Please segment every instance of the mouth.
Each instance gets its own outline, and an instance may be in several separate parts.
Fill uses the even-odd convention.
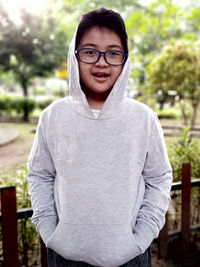
[[[96,72],[92,73],[92,74],[95,79],[96,80],[100,82],[103,82],[107,80],[110,75],[108,73],[104,72]]]

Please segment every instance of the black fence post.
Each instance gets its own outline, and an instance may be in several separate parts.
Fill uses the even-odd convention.
[[[190,209],[191,189],[191,164],[189,163],[183,163],[182,166],[182,215],[181,222],[182,242],[182,254],[185,258],[187,256],[190,242]]]
[[[9,187],[5,187],[0,189],[1,195],[1,209],[2,213],[1,217],[2,223],[2,232],[3,252],[3,266],[6,267],[17,267],[18,263],[18,250],[17,229],[17,222],[16,201],[16,189],[13,185]]]
[[[166,217],[165,224],[161,231],[160,232],[158,239],[158,257],[161,258],[167,258],[168,254],[168,213],[166,213]]]
[[[47,249],[42,239],[40,237],[41,251],[41,266],[44,267],[48,267],[47,260]]]

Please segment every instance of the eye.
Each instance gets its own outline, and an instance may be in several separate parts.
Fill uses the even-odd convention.
[[[84,55],[93,56],[97,55],[96,54],[96,51],[94,50],[88,49],[84,49],[86,50],[83,50]]]
[[[122,52],[121,51],[117,51],[111,50],[112,51],[107,51],[108,55],[112,57],[119,56],[123,55],[122,54]]]

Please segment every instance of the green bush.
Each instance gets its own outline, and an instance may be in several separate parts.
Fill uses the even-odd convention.
[[[157,107],[153,109],[157,114],[160,119],[181,119],[181,113],[180,108],[178,104],[179,103],[175,103],[174,105],[170,107],[166,107],[162,109],[162,110]]]
[[[44,99],[46,100],[41,100],[37,102],[37,105],[40,110],[42,110],[52,103],[53,101],[53,99]]]
[[[19,114],[17,115],[22,115],[24,111],[24,108],[25,104],[28,108],[28,110],[29,114],[33,112],[34,110],[38,108],[38,109],[42,110],[48,106],[50,104],[51,104],[54,99],[52,98],[44,99],[40,100],[36,100],[32,98],[19,97],[6,95],[2,95],[4,96],[0,96],[0,115],[6,114],[9,115],[14,115]]]
[[[11,110],[11,97],[10,97],[6,95],[2,95],[4,96],[0,96],[0,116],[3,112],[1,111],[5,111],[10,112]]]
[[[11,102],[11,106],[12,110],[19,114],[23,114],[25,104],[28,108],[28,112],[30,113],[34,111],[33,110],[36,108],[37,104],[35,100],[34,99],[26,98],[21,98],[17,99],[12,99]]]
[[[175,112],[167,110],[163,110],[158,112],[157,111],[158,118],[161,119],[176,119],[177,118],[177,114]]]
[[[40,241],[37,233],[33,224],[32,223],[30,218],[23,218],[25,219],[18,220],[18,234],[19,254],[19,258],[20,266],[31,266],[26,264],[28,260],[30,262],[34,260],[35,263],[39,258]],[[31,207],[31,204],[28,192],[28,183],[26,178],[27,172],[27,168],[24,164],[24,166],[20,167],[22,168],[16,172],[15,177],[4,177],[4,179],[1,179],[0,182],[2,186],[8,186],[12,185],[16,186],[17,204],[17,208],[19,209],[24,208]]]
[[[47,94],[46,93],[46,91],[44,87],[36,87],[35,89],[34,87],[34,92],[32,93],[36,96],[39,96]]]
[[[200,178],[200,160],[199,162],[200,156],[200,142],[198,139],[190,137],[190,127],[185,127],[180,138],[179,138],[178,142],[168,145],[168,151],[169,157],[173,170],[173,175],[174,181],[180,181],[181,177],[181,168],[182,163],[186,162],[190,162],[191,164],[191,174],[192,178]]]
[[[33,110],[37,107],[37,103],[34,99],[22,97],[16,97],[5,95],[4,96],[0,96],[0,116],[3,112],[10,115],[11,113],[22,114],[23,114],[25,104],[26,105],[27,105],[29,113],[33,112]]]

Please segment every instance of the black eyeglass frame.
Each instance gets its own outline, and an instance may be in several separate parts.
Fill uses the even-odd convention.
[[[100,59],[102,54],[104,57],[104,59],[107,64],[114,66],[118,66],[123,65],[126,61],[128,57],[128,54],[122,51],[118,50],[108,50],[104,52],[97,49],[89,48],[82,48],[75,50],[75,56],[76,54],[78,58],[81,62],[89,64],[94,64],[98,62]],[[80,51],[84,50],[87,49],[94,51],[96,51],[100,54],[99,55],[96,61],[94,62],[86,62],[80,59]],[[107,53],[109,52],[118,52],[123,53],[124,57],[123,60],[123,62],[119,64],[112,64],[108,62],[107,63],[106,54]]]

